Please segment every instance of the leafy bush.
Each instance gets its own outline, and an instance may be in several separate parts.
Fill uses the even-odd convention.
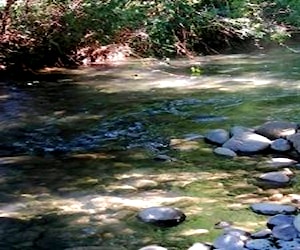
[[[91,54],[103,46],[111,44],[119,44],[131,48],[131,53],[138,56],[169,56],[184,55],[191,56],[195,53],[213,53],[225,47],[229,47],[250,39],[255,40],[268,39],[282,43],[289,36],[289,32],[300,26],[299,16],[300,12],[300,6],[297,0],[276,0],[271,2],[262,0],[158,0],[154,1],[136,0],[127,1],[121,0],[105,0],[101,1],[87,0],[33,0],[29,1],[10,1],[11,5],[8,9],[2,8],[2,18],[7,12],[11,21],[6,24],[2,20],[2,31],[0,45],[0,57],[7,66],[38,68],[46,65],[78,63],[81,58],[76,55],[83,48]]]

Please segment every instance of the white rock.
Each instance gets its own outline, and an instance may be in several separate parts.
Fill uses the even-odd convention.
[[[265,164],[271,167],[276,168],[287,167],[292,166],[298,163],[298,162],[292,159],[280,157],[276,158],[273,158],[265,162]]]
[[[141,250],[166,250],[168,249],[160,246],[154,245],[149,245],[151,246],[146,246],[142,248],[138,249]]]
[[[211,248],[211,246],[201,243],[196,243],[187,250],[210,250]]]

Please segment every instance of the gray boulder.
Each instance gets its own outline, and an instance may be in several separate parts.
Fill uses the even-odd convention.
[[[236,152],[249,153],[255,153],[266,149],[270,146],[271,142],[272,141],[263,136],[250,132],[244,132],[239,134],[235,135],[226,142],[223,145],[223,147],[230,149]]]
[[[297,124],[293,122],[277,121],[271,121],[265,123],[256,129],[256,133],[257,133],[266,137],[273,140],[276,139],[281,138],[285,138],[290,135],[295,134],[298,127],[298,125]]]

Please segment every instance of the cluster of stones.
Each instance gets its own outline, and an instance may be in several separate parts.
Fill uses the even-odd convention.
[[[285,205],[274,203],[263,202],[250,205],[251,210],[256,213],[271,216],[267,222],[267,228],[258,232],[251,233],[238,229],[232,227],[230,223],[222,222],[224,231],[220,236],[216,238],[212,244],[196,243],[191,247],[188,250],[260,250],[273,250],[277,249],[288,250],[300,250],[300,214],[296,215],[298,211],[297,207],[290,205]],[[296,155],[300,155],[300,127],[294,122],[272,121],[264,124],[255,129],[238,126],[233,127],[229,132],[223,129],[215,129],[208,132],[204,137],[207,141],[217,145],[213,153],[229,157],[234,157],[240,154],[253,154],[269,150],[280,153],[290,153]],[[157,207],[153,208],[149,208],[140,212],[137,217],[143,221],[158,226],[168,227],[177,225],[184,221],[185,215],[180,210],[166,207]],[[273,171],[261,174],[257,179],[257,185],[267,188],[283,187],[290,184],[294,175],[290,169],[286,168],[279,171]],[[298,164],[298,161],[287,158],[274,158],[267,164],[276,169]],[[146,246],[139,250],[167,250],[166,248],[159,246]]]
[[[258,203],[252,205],[251,208],[254,212],[270,216],[267,222],[267,229],[262,230],[251,234],[242,230],[236,229],[229,227],[225,227],[223,234],[216,239],[211,247],[206,249],[243,250],[247,249],[254,250],[273,250],[277,249],[288,250],[300,250],[300,215],[295,216],[294,214],[298,212],[296,206],[267,203]]]
[[[240,154],[253,154],[263,152],[267,150],[270,150],[274,153],[294,155],[298,157],[300,153],[300,130],[298,125],[292,122],[278,121],[271,121],[263,124],[255,129],[238,126],[232,127],[230,131],[222,129],[215,129],[208,132],[205,136],[206,141],[218,145],[214,150],[214,153],[220,155],[230,157],[234,157]],[[288,169],[283,170],[268,172],[261,175],[257,178],[257,185],[266,188],[276,188],[288,186],[292,181],[294,176],[293,172]],[[270,165],[275,168],[280,168],[298,164],[298,161],[287,158],[273,158]]]
[[[240,153],[245,154],[254,154],[269,149],[273,150],[280,153],[294,151],[300,154],[300,133],[298,124],[292,122],[278,121],[269,121],[255,129],[238,126],[234,126],[228,131],[224,129],[215,129],[210,131],[205,135],[205,139],[209,142],[220,146],[213,151],[217,154],[233,157]]]
[[[283,205],[271,203],[258,203],[251,205],[252,212],[270,216],[267,222],[267,228],[254,233],[250,233],[246,231],[232,227],[232,224],[228,222],[221,222],[216,225],[216,228],[222,228],[223,232],[220,236],[216,238],[212,244],[196,243],[187,250],[273,250],[279,249],[286,250],[300,250],[300,215],[295,215],[298,209],[294,206],[290,205]],[[141,211],[136,217],[142,221],[161,227],[169,227],[176,226],[185,220],[186,217],[183,212],[176,208],[168,207],[152,207]],[[166,250],[168,249],[160,246],[152,245],[141,248],[140,250]]]

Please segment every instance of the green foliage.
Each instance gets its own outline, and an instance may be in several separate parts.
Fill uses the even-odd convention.
[[[191,70],[191,74],[194,76],[200,76],[203,72],[202,68],[201,68],[198,66],[193,66],[189,69]]]
[[[211,53],[224,48],[232,46],[244,40],[253,39],[267,39],[282,43],[290,36],[290,32],[300,26],[299,16],[300,12],[300,6],[297,0],[278,0],[270,2],[262,0],[158,0],[154,1],[134,0],[129,1],[113,0],[96,1],[92,0],[66,0],[62,1],[52,0],[17,1],[10,10],[11,20],[9,30],[20,37],[22,41],[15,41],[13,46],[2,41],[2,56],[10,63],[24,60],[25,65],[41,67],[47,64],[53,64],[59,61],[63,63],[74,60],[74,55],[80,46],[105,45],[116,43],[128,44],[136,53],[142,56],[156,56],[165,57],[179,55],[191,55],[195,53]]]

